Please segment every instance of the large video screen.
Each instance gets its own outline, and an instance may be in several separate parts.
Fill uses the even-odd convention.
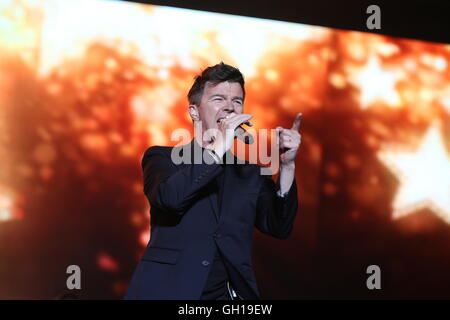
[[[81,289],[71,291],[79,299],[122,298],[137,264],[150,238],[150,207],[143,192],[141,158],[147,148],[154,145],[174,146],[180,142],[171,140],[173,131],[182,128],[193,132],[186,96],[195,76],[208,66],[223,62],[239,68],[245,76],[246,86],[245,112],[253,115],[254,129],[272,129],[278,126],[290,127],[297,113],[303,113],[301,129],[302,142],[297,159],[299,210],[292,236],[286,240],[277,240],[255,231],[253,261],[262,297],[269,299],[346,298],[449,298],[450,258],[450,45],[277,21],[118,1],[0,0],[0,299],[57,299],[67,293],[68,266],[75,265],[81,269]],[[382,289],[376,292],[367,288],[368,266],[377,265],[381,271]]]

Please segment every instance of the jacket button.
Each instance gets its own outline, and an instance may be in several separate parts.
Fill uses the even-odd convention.
[[[219,233],[214,233],[213,237],[214,235],[214,238],[220,238],[221,236],[221,234]]]
[[[207,266],[211,263],[209,261],[205,260],[203,261],[202,262],[203,267],[204,266]]]

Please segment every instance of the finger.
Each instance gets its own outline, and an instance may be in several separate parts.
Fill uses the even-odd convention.
[[[253,118],[253,115],[249,114],[235,114],[225,119],[231,122],[239,120],[241,120],[245,121],[250,119]]]
[[[299,143],[301,141],[301,137],[300,135],[296,136],[295,135],[293,136],[282,134],[281,133],[280,138],[283,141],[285,141]]]
[[[299,140],[299,136],[293,134],[285,133],[285,131],[283,131],[280,135],[280,137],[286,140],[287,141],[295,141]]]
[[[243,124],[245,124],[250,119],[253,117],[252,115],[242,114],[239,115],[233,118],[230,118],[230,124],[233,125],[237,126]]]
[[[292,129],[288,129],[280,127],[281,129],[281,134],[284,135],[290,136],[293,137],[300,134],[299,133],[299,132],[295,130]]]
[[[253,115],[249,114],[242,113],[238,114],[233,112],[229,114],[228,114],[223,118],[226,120],[232,120],[239,117],[253,117]]]
[[[289,149],[291,148],[290,143],[289,143],[285,141],[284,141],[280,143],[279,148],[283,150],[284,149]]]
[[[281,148],[290,149],[294,149],[298,148],[298,144],[293,142],[284,142],[283,143],[282,142],[280,146]]]
[[[290,148],[294,148],[299,146],[299,143],[295,141],[282,141],[280,145],[283,147]]]
[[[283,130],[280,134],[280,136],[284,137],[288,137],[292,138],[294,137],[292,133],[291,134],[290,130]]]
[[[290,137],[282,134],[280,136],[280,141],[283,142],[289,142],[294,140]]]
[[[229,120],[231,121],[227,123],[227,127],[231,129],[235,129],[237,128],[246,122],[247,122],[248,119],[252,117],[251,115],[249,116],[241,117],[237,117],[232,120]]]
[[[253,117],[253,115],[247,114],[231,114],[228,118],[224,118],[225,123],[231,125],[238,123],[240,124],[246,121],[247,121]]]
[[[300,128],[301,121],[302,115],[302,113],[298,113],[291,129],[294,130],[298,131]]]
[[[301,138],[301,136],[299,135],[286,135],[282,134],[279,136],[287,141],[300,142]]]

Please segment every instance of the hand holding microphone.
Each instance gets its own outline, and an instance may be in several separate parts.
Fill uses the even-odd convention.
[[[237,137],[246,143],[253,143],[253,137],[240,125],[245,124],[252,126],[252,125],[249,121],[253,116],[249,114],[238,114],[233,113],[229,114],[218,122],[218,133],[215,137],[213,143],[206,148],[212,149],[220,158],[233,146],[234,139]]]
[[[238,138],[246,144],[252,144],[254,143],[254,139],[252,135],[247,132],[240,124],[236,129],[235,132],[235,137]],[[249,126],[252,126],[252,124],[248,121],[244,123]]]

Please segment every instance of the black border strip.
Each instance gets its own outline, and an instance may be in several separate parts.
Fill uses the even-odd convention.
[[[130,2],[136,2],[214,12],[277,20],[349,30],[368,32],[403,38],[407,38],[444,43],[450,43],[450,0],[393,0],[387,1],[369,0],[275,0],[242,0],[238,1],[226,0],[217,1],[205,0],[168,0],[164,1],[152,0],[134,0]],[[369,30],[366,26],[366,20],[369,15],[365,11],[370,4],[377,4],[381,10],[381,30]]]

